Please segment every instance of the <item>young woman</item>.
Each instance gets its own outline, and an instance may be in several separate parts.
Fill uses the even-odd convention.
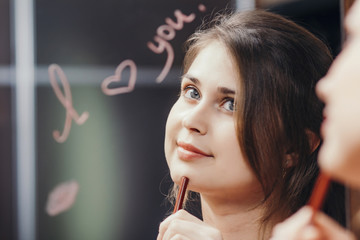
[[[336,59],[325,77],[317,84],[317,92],[319,96],[325,103],[324,116],[325,120],[322,126],[322,133],[324,137],[324,143],[320,150],[319,161],[321,169],[329,174],[336,180],[349,184],[353,187],[360,188],[360,108],[360,96],[359,92],[360,88],[360,1],[357,0],[354,4],[346,18],[346,27],[348,31],[349,37],[342,51]],[[316,212],[313,224],[310,224],[310,220],[313,214],[312,208],[305,207],[283,223],[279,224],[274,230],[274,234],[273,239],[281,239],[288,240],[299,239],[346,240],[355,239],[354,235],[341,227],[324,214]]]
[[[189,189],[200,194],[202,221],[183,210],[171,215],[160,224],[158,240],[177,239],[252,239],[269,239],[273,225],[289,216],[307,202],[318,171],[316,160],[317,152],[321,142],[319,134],[323,106],[316,96],[314,88],[317,81],[325,75],[332,61],[332,57],[326,45],[306,30],[285,18],[263,11],[258,10],[221,16],[216,19],[211,27],[200,30],[191,37],[184,61],[184,74],[181,81],[181,89],[179,98],[173,107],[167,120],[165,142],[165,154],[173,181],[178,185],[182,176],[189,177]]]

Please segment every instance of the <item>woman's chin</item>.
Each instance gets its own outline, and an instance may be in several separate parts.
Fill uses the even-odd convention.
[[[171,171],[171,177],[173,182],[179,185],[181,184],[181,181],[182,177],[186,176],[187,177],[184,172],[176,171]]]

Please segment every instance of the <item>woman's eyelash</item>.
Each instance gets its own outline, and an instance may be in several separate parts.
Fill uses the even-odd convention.
[[[187,85],[183,87],[183,91],[188,90],[186,89],[194,88],[190,85]]]
[[[188,88],[189,90],[190,85],[188,84],[181,84],[179,94],[178,93],[179,97],[183,95]]]
[[[184,93],[188,90],[191,89],[193,89],[197,91],[199,90],[194,86],[190,84],[187,85],[185,85],[181,88],[181,92]]]
[[[200,95],[201,95],[197,88],[196,87],[192,85],[189,85],[185,87],[183,91],[183,95],[185,98],[192,99],[196,99],[196,100],[200,99]]]
[[[226,106],[227,102],[231,102],[231,107],[229,109],[225,109],[231,111],[235,111],[235,102],[233,97],[225,97],[222,102],[222,106],[225,107],[225,104]]]

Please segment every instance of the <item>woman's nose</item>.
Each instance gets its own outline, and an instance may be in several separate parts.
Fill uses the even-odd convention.
[[[190,131],[198,133],[202,135],[206,134],[208,130],[209,113],[209,108],[205,103],[201,102],[186,112],[182,121],[183,126]]]
[[[327,100],[327,97],[329,93],[331,90],[333,84],[331,80],[331,77],[327,76],[326,76],[323,78],[317,83],[316,88],[316,93],[319,98],[320,99],[324,102],[328,101]]]

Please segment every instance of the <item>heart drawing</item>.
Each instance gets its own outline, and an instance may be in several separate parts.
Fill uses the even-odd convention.
[[[118,66],[115,71],[115,74],[104,79],[101,85],[101,88],[104,94],[109,95],[114,95],[126,93],[133,91],[134,87],[135,87],[136,77],[137,72],[136,65],[132,60],[128,59],[123,61],[118,65]],[[108,88],[111,83],[119,82],[121,81],[121,77],[123,70],[127,67],[131,68],[130,69],[130,75],[127,86],[125,86],[114,88]]]

